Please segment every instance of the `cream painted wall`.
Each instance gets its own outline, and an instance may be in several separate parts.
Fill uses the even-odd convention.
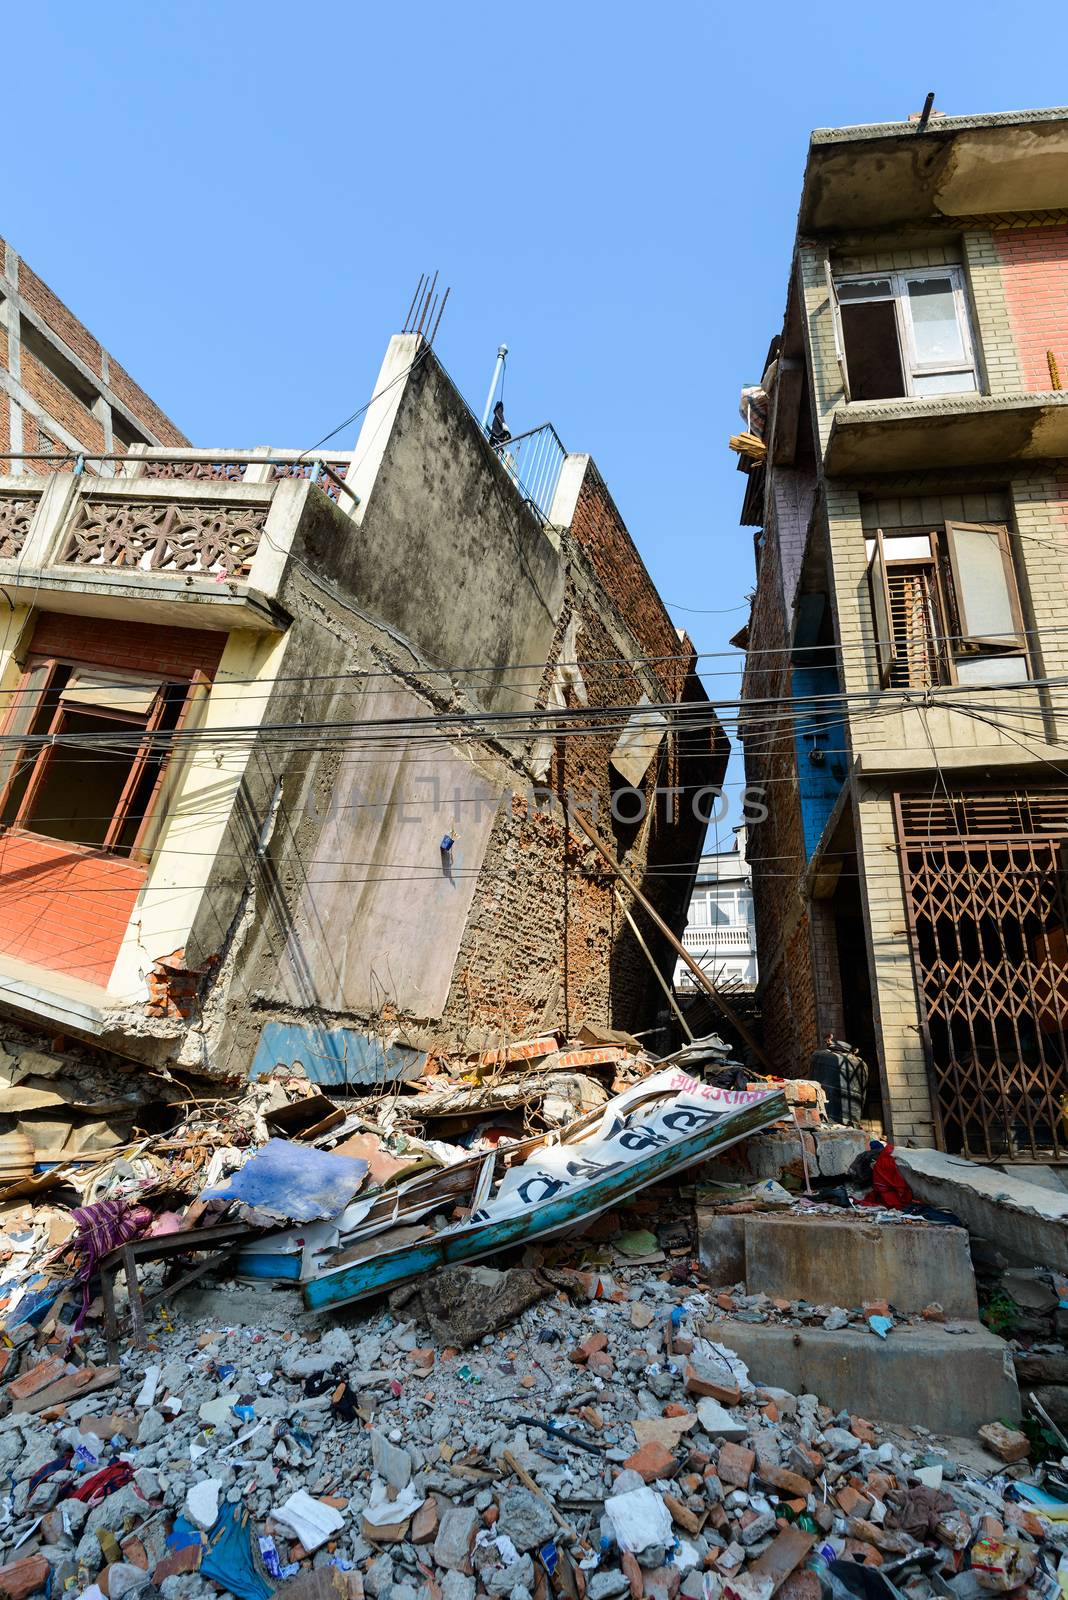
[[[153,860],[150,875],[134,909],[108,984],[108,992],[118,1003],[141,1003],[148,995],[146,976],[154,961],[185,947],[212,869],[223,843],[234,802],[250,760],[251,746],[236,745],[223,736],[216,745],[209,738],[212,729],[257,728],[265,716],[271,685],[281,671],[289,637],[235,630],[229,637],[201,721],[202,737],[187,760],[179,785],[168,807],[169,818]]]

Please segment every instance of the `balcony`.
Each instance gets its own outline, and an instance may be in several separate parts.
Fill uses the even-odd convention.
[[[852,402],[836,407],[825,453],[826,473],[835,476],[858,476],[876,472],[893,472],[1002,464],[1020,461],[1061,459],[1068,455],[1068,390],[1003,396],[985,396],[974,393],[934,397]]]
[[[219,452],[153,449],[123,457],[84,457],[62,454],[32,460],[34,470],[0,479],[0,586],[25,603],[71,613],[219,629],[274,630],[287,624],[278,597],[309,495],[321,493],[350,515],[357,499],[345,483],[350,457],[311,460],[296,451]]]

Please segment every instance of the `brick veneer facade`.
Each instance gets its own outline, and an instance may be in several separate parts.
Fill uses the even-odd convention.
[[[1047,352],[1052,351],[1058,361],[1061,383],[1068,386],[1068,226],[1050,226],[996,231],[992,237],[1001,265],[1002,284],[1024,389],[1043,392],[1052,388]]]

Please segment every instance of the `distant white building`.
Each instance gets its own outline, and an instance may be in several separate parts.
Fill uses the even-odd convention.
[[[732,849],[702,855],[690,904],[688,920],[683,939],[684,946],[714,979],[729,979],[733,984],[756,988],[757,966],[751,874],[745,853],[745,827],[735,829],[735,841]],[[685,990],[697,987],[691,972],[680,959],[675,970],[675,988]]]

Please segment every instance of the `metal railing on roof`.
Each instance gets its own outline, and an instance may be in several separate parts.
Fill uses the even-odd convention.
[[[500,459],[528,502],[547,522],[567,451],[551,423],[546,423],[513,437],[494,447]]]

